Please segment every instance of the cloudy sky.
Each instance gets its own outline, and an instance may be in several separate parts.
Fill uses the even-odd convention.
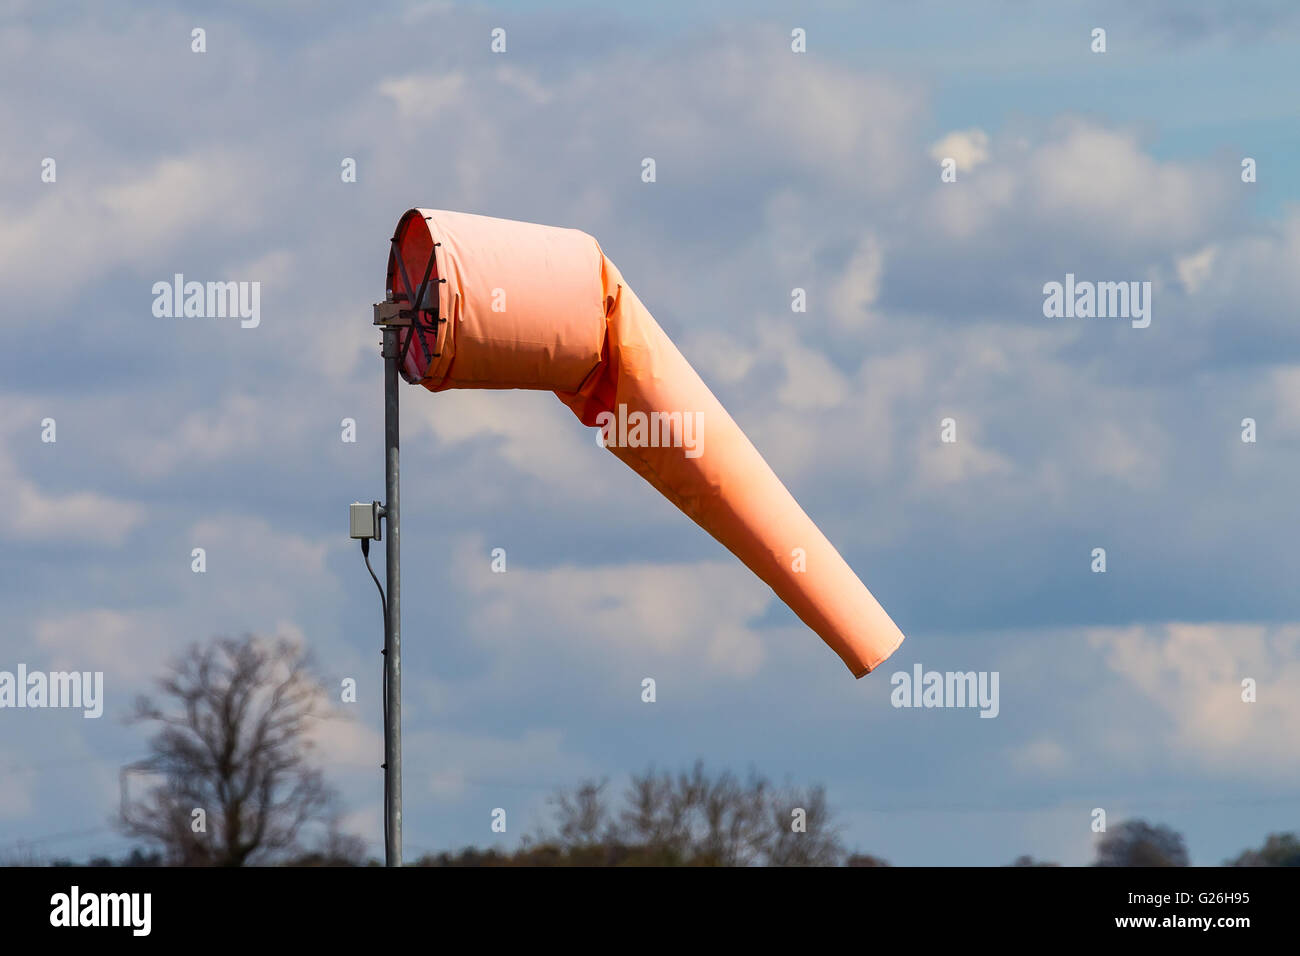
[[[381,854],[380,604],[345,525],[348,502],[382,497],[382,367],[368,305],[382,296],[388,237],[403,210],[418,205],[577,227],[591,233],[778,473],[909,637],[889,663],[860,681],[746,569],[607,452],[550,394],[403,391],[406,853],[515,840],[539,823],[555,786],[693,762],[826,786],[849,845],[901,864],[1003,864],[1023,853],[1076,865],[1093,859],[1092,809],[1169,824],[1185,833],[1194,863],[1214,865],[1273,830],[1296,829],[1300,802],[1300,604],[1295,479],[1300,463],[1300,196],[1295,7],[1288,3],[778,3],[598,5],[227,3],[217,12],[145,1],[128,5],[5,3],[0,26],[0,534],[1,668],[103,670],[106,713],[0,710],[0,852],[80,857],[129,847],[113,829],[120,766],[145,755],[145,734],[122,719],[169,658],[194,639],[252,631],[304,640],[332,685],[354,676],[362,699],[320,730],[320,753],[353,829]],[[152,285],[173,277],[261,282],[261,323],[154,317]],[[999,672],[1000,714],[891,707],[891,673],[925,669]],[[1044,318],[1043,284],[1078,279],[1151,282],[1152,321]],[[508,834],[489,831],[495,807],[508,810]],[[491,573],[491,549],[506,549],[508,573]],[[957,159],[957,182],[940,182],[942,158]],[[794,287],[807,290],[807,313],[790,311]],[[940,442],[942,419],[957,422],[957,443]],[[192,548],[206,549],[207,572],[191,572]],[[657,702],[641,702],[642,678],[656,679]],[[342,419],[357,420],[357,442],[341,441]],[[807,53],[791,52],[793,29],[806,30]],[[1241,702],[1243,679],[1257,681],[1257,702]]]

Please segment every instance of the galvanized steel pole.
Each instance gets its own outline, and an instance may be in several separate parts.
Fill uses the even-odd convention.
[[[402,867],[401,689],[400,544],[399,400],[399,328],[385,325],[383,329],[383,355],[385,362],[385,443],[386,499],[383,513],[387,524],[386,565],[387,595],[385,629],[385,772],[386,866]]]

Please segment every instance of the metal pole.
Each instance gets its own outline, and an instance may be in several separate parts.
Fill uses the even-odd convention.
[[[386,866],[402,867],[401,694],[400,539],[399,406],[399,329],[389,326],[383,326],[383,356],[385,360],[385,442],[386,498],[384,513],[387,525],[386,560],[387,599],[385,629],[385,658],[386,692],[385,698]]]

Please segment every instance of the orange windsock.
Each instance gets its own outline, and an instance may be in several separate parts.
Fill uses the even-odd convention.
[[[527,388],[554,391],[585,425],[601,427],[604,445],[748,566],[861,677],[882,663],[904,640],[901,631],[791,495],[590,236],[581,231],[437,210],[411,209],[399,221],[389,259],[387,287],[393,299],[415,308],[416,329],[402,334],[402,376],[433,391],[455,388]]]

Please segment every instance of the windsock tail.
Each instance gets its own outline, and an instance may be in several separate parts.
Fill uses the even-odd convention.
[[[557,393],[585,425],[602,427],[607,448],[743,562],[840,656],[856,677],[864,676],[891,655],[904,640],[901,631],[801,507],[626,283],[614,264],[604,259],[602,277],[608,324],[607,355],[597,373],[576,393]]]

